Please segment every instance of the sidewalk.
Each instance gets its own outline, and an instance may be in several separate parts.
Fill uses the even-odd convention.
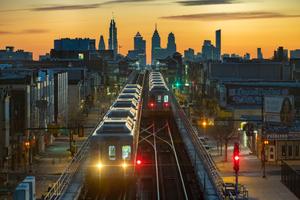
[[[33,157],[33,162],[31,168],[31,172],[24,173],[24,169],[20,169],[9,173],[9,181],[12,189],[21,181],[27,176],[35,176],[36,180],[36,199],[40,199],[43,194],[47,193],[49,187],[57,181],[61,174],[68,165],[72,158],[69,150],[70,146],[69,141],[69,136],[60,136],[55,138],[54,142],[50,145],[46,147],[45,152],[39,154]],[[101,113],[99,106],[95,106],[90,109],[89,115],[85,117],[84,124],[85,127],[90,127],[85,129],[85,137],[80,138],[76,135],[74,135],[74,139],[76,142],[77,149],[79,149],[82,144],[87,138],[87,136],[91,134],[91,132],[96,125],[101,121],[103,113]],[[11,199],[10,194],[8,198],[0,196],[0,199]],[[111,104],[106,103],[108,104],[104,106],[107,107]]]
[[[246,147],[242,146],[240,154],[240,162],[239,183],[245,185],[249,192],[249,199],[254,200],[297,200],[298,198],[286,187],[282,184],[280,180],[281,176],[280,165],[266,165],[266,178],[262,178],[262,172],[261,161],[255,155],[251,155],[250,150]],[[235,183],[235,178],[233,168],[232,156],[233,152],[233,144],[230,144],[228,148],[228,162],[223,162],[225,156],[219,156],[216,149],[212,149],[211,153],[223,178],[224,182],[230,182]]]

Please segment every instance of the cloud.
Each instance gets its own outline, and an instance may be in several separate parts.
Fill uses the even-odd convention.
[[[23,34],[39,34],[51,32],[49,30],[45,29],[28,29],[24,30],[18,33]]]
[[[4,35],[13,34],[15,35],[20,34],[41,34],[50,32],[49,30],[45,29],[26,29],[24,30],[18,31],[12,32],[14,31],[1,31],[0,29],[0,35]]]
[[[1,31],[0,29],[0,35],[13,34],[13,32],[5,31]]]
[[[195,6],[210,5],[225,4],[229,4],[238,3],[238,1],[234,0],[188,0],[184,1],[179,1],[175,2],[178,3],[184,6]]]
[[[137,3],[152,2],[157,0],[112,0],[110,1],[104,2],[103,5],[112,4],[127,3]]]
[[[291,18],[300,17],[300,15],[289,15],[280,13],[272,12],[234,12],[230,13],[202,13],[198,14],[184,15],[166,16],[160,17],[161,19],[178,20],[187,20],[206,21],[214,21],[233,20],[254,19],[278,18]]]
[[[77,10],[94,9],[99,7],[103,4],[99,3],[97,4],[89,4],[73,5],[55,5],[47,6],[37,7],[29,9],[29,10],[34,11],[51,11],[68,10]]]

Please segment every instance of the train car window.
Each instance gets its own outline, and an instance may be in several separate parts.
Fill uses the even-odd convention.
[[[114,146],[109,146],[109,160],[116,160],[116,147]]]
[[[169,102],[168,95],[164,95],[164,100],[165,104],[167,102]]]
[[[131,146],[127,145],[126,146],[122,146],[122,159],[125,160],[130,160],[131,158]]]
[[[158,103],[160,103],[162,99],[161,95],[158,95],[157,98]]]

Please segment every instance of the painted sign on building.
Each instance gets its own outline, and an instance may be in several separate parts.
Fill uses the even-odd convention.
[[[262,105],[262,97],[264,96],[268,96],[272,95],[277,96],[288,95],[290,91],[286,88],[274,88],[268,87],[270,88],[256,87],[234,86],[230,85],[232,86],[227,86],[227,104],[235,106],[258,106]]]
[[[265,122],[271,122],[280,123],[284,125],[288,125],[293,123],[294,119],[294,112],[295,114],[294,107],[294,100],[293,96],[265,96],[264,99],[264,116]]]

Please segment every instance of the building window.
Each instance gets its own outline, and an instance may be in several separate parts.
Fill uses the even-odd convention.
[[[127,145],[126,146],[122,146],[122,159],[125,160],[130,160],[131,158],[131,146]]]
[[[286,146],[284,145],[282,145],[282,156],[286,156]]]
[[[299,157],[299,145],[296,145],[295,148],[295,156],[298,157]]]
[[[292,155],[292,148],[293,150],[292,145],[289,145],[288,148],[288,156],[291,157],[292,157],[293,153]]]
[[[116,160],[116,147],[114,146],[109,146],[109,160]]]

